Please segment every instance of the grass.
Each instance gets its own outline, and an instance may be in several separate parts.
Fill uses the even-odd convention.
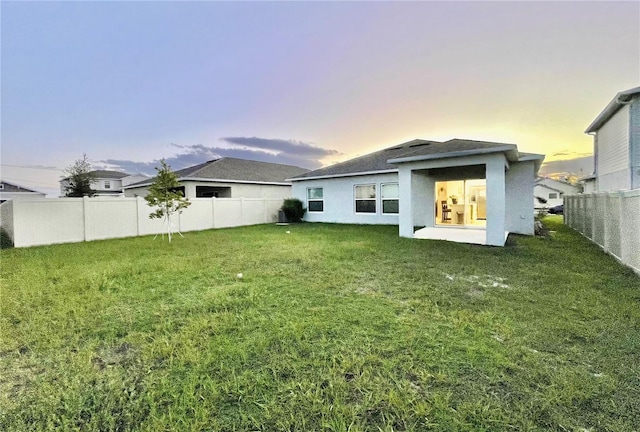
[[[97,431],[312,430],[345,431],[437,430],[442,431],[640,431],[640,278],[553,217],[544,221],[554,232],[550,238],[515,237],[505,249],[398,238],[397,227],[306,224],[291,226],[259,226],[190,233],[169,243],[146,237],[1,251],[0,430],[12,431],[67,430]]]

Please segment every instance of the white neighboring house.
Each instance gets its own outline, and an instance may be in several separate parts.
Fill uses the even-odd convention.
[[[296,166],[225,157],[175,171],[181,190],[186,198],[274,198],[283,199],[291,196],[291,183],[288,178],[310,171]],[[156,178],[151,178],[142,181],[124,186],[125,197],[147,196],[149,187]]]
[[[0,180],[0,203],[9,200],[16,200],[18,199],[23,200],[44,199],[47,194],[40,192],[12,183]]]
[[[533,195],[534,181],[544,156],[517,152],[517,145],[456,139],[440,142],[416,139],[411,141],[291,178],[293,183],[292,195],[306,203],[305,221],[319,222],[399,225],[399,236],[405,237],[439,239],[499,246],[503,246],[508,232],[534,235],[534,216]]]
[[[587,128],[585,132],[594,136],[594,175],[585,178],[586,184],[595,180],[595,189],[589,185],[584,188],[601,192],[623,190],[640,189],[640,86],[618,93],[613,99]]]
[[[141,174],[132,175],[118,171],[108,170],[95,170],[90,172],[94,175],[95,180],[92,184],[92,188],[96,191],[95,197],[125,197],[123,187],[132,183],[138,182],[149,178],[148,176]],[[69,177],[60,180],[60,196],[63,197],[66,195],[66,189],[69,185]]]
[[[579,193],[583,190],[580,186],[573,185],[567,182],[550,178],[539,177],[535,182],[534,189],[534,207],[539,209],[546,208],[550,208],[558,205],[563,204],[564,195],[569,195]],[[542,203],[536,198],[541,198],[547,201],[546,203]]]

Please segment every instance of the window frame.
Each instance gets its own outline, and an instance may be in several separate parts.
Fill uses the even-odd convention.
[[[306,189],[307,207],[307,212],[312,213],[323,213],[324,211],[324,187],[322,186],[320,187],[307,187]],[[322,194],[322,198],[321,199],[315,198],[310,198],[309,196],[309,192],[313,189],[320,189]],[[312,210],[310,205],[311,201],[315,203],[320,202],[322,207],[322,210]]]
[[[558,199],[558,193],[556,192],[550,192],[549,195],[548,199]]]
[[[358,215],[378,215],[378,207],[377,202],[378,200],[377,183],[364,183],[362,184],[355,184],[353,189],[354,207],[354,213]],[[357,198],[357,187],[369,187],[373,185],[375,197],[371,198]],[[358,206],[358,201],[373,201],[374,205],[374,212],[362,212],[357,210]]]
[[[384,215],[399,215],[399,182],[388,182],[386,183],[381,183],[380,186],[381,213]],[[396,185],[398,190],[397,197],[393,198],[384,198],[384,186],[388,185]],[[385,212],[384,205],[385,201],[396,201],[398,204],[398,212]]]
[[[111,181],[109,180],[104,180],[103,186],[104,184],[104,189],[111,189]]]

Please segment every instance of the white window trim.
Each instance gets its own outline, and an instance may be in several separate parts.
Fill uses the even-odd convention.
[[[307,205],[307,211],[310,213],[319,214],[324,213],[324,187],[307,187],[306,191]],[[321,199],[309,199],[309,190],[311,189],[322,189],[323,198]],[[310,202],[316,202],[318,201],[322,202],[322,206],[323,210],[321,211],[314,211],[310,210],[309,203]]]
[[[364,198],[358,199],[356,191],[357,187],[364,186],[373,186],[377,189],[378,184],[374,183],[364,183],[362,184],[355,184],[353,188],[353,203],[354,207],[353,207],[355,215],[377,215],[379,206],[378,203],[378,192],[376,189],[376,194],[375,198]],[[364,201],[374,201],[375,205],[375,212],[358,212],[356,202],[357,200]]]
[[[392,200],[397,201],[399,205],[399,189],[398,192],[398,197],[394,198],[384,198],[383,195],[383,187],[386,185],[398,185],[398,189],[399,187],[399,183],[397,182],[388,182],[386,183],[381,183],[380,186],[380,199],[381,203],[380,207],[381,211],[381,214],[386,215],[399,215],[399,209],[398,207],[398,212],[393,213],[385,212],[384,209],[384,201],[388,201]]]
[[[111,181],[109,180],[105,180],[104,183],[104,189],[111,189]]]

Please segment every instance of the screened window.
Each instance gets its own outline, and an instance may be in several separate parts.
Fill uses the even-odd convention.
[[[323,193],[323,188],[307,188],[307,208],[309,212],[323,212],[324,208]]]
[[[388,184],[382,184],[381,187],[382,211],[383,214],[399,214],[399,187],[397,183],[390,183]]]
[[[549,193],[549,199],[556,199],[558,198],[558,194],[556,193]]]
[[[355,185],[355,205],[356,213],[376,213],[376,184],[371,184],[367,185]]]

